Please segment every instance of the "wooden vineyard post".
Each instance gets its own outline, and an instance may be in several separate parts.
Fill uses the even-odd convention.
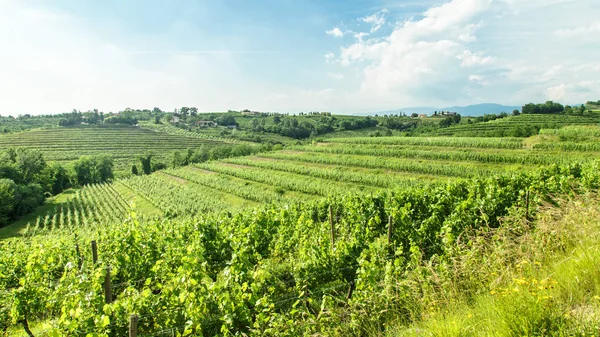
[[[329,205],[329,213],[330,231],[331,247],[332,253],[334,249],[335,237],[335,230],[334,225],[333,210],[331,205]]]
[[[24,318],[21,322],[25,331],[29,337],[34,337],[34,335],[30,329],[29,326],[27,319],[28,318]]]
[[[104,289],[105,299],[105,303],[109,305],[112,301],[112,296],[110,274],[110,267],[106,267],[106,274],[103,287]]]
[[[93,260],[93,264],[96,264],[98,260],[98,257],[97,244],[95,240],[93,240],[92,242],[91,240],[92,256]]]
[[[75,234],[75,248],[78,261],[78,270],[81,270],[83,262],[83,258],[80,251],[80,247],[79,247],[77,234]]]
[[[388,232],[387,230],[388,245],[390,245],[392,244],[393,226],[393,217],[390,215],[388,219]]]
[[[137,337],[137,331],[138,319],[138,315],[134,314],[132,314],[130,315],[129,324],[129,337]]]
[[[526,192],[525,208],[526,206],[525,213],[526,219],[529,219],[529,206],[530,192],[528,189]]]

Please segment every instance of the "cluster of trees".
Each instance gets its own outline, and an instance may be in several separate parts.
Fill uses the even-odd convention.
[[[505,118],[509,116],[509,114],[505,112],[501,112],[501,113],[497,115],[495,114],[485,114],[482,116],[480,116],[473,118],[468,119],[467,123],[469,124],[486,122],[495,120]],[[518,110],[514,110],[512,115],[516,115],[520,114]]]
[[[538,104],[530,103],[524,105],[521,110],[523,114],[556,114],[561,113],[566,109],[563,105],[559,103],[551,101],[547,101],[543,103]]]
[[[140,163],[139,170],[137,165],[132,165],[131,171],[133,175],[140,175],[144,174],[147,175],[153,172],[167,168],[166,164],[162,162],[154,161],[153,160],[154,155],[151,153],[147,153],[138,157]]]
[[[454,114],[456,115],[449,116],[440,121],[439,125],[441,126],[439,127],[448,127],[454,124],[459,124],[461,120],[461,115],[459,114]]]
[[[362,118],[343,119],[336,124],[340,130],[356,130],[373,127],[377,126],[379,124],[377,120],[367,116],[368,117]]]
[[[56,163],[48,164],[39,150],[19,149],[10,148],[0,152],[0,227],[6,225],[11,221],[22,215],[27,214],[43,203],[46,197],[58,194],[72,186],[82,186],[87,184],[104,182],[113,179],[113,166],[112,159],[105,157],[83,157],[70,167],[66,167]]]
[[[394,117],[390,115],[390,116],[384,119],[381,125],[391,130],[395,130],[408,132],[417,128],[419,124],[418,121],[412,119],[408,119],[401,117]]]
[[[95,109],[84,112],[79,111],[75,109],[72,112],[59,115],[59,126],[63,126],[78,125],[83,123],[88,124],[100,124],[104,123],[111,124],[120,124],[133,125],[137,124],[139,120],[151,120],[156,117],[160,118],[166,114],[159,108],[155,107],[153,110],[143,109],[145,110],[127,108],[119,113],[111,113],[105,114]],[[197,108],[185,108],[188,109],[196,109],[191,111],[197,111]],[[188,114],[190,110],[185,110]]]
[[[183,152],[178,151],[173,154],[172,166],[175,167],[183,166],[195,163],[202,163],[211,160],[215,160],[232,157],[245,156],[255,154],[261,152],[268,151],[274,149],[270,145],[252,146],[250,145],[241,144],[237,145],[228,145],[218,146],[210,148],[203,146],[195,150],[189,148],[187,151]]]
[[[600,100],[596,101],[587,101],[586,104],[591,105],[600,105]]]

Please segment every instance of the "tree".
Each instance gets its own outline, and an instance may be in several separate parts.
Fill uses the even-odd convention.
[[[179,151],[176,151],[173,153],[172,166],[174,168],[187,165],[187,161],[185,156]]]
[[[520,111],[517,109],[515,109],[512,111],[512,115],[515,116],[516,116],[520,115]]]
[[[152,159],[153,155],[151,154],[146,154],[139,157],[141,163],[142,169],[142,170],[146,175],[152,173]]]
[[[103,155],[91,157],[87,156],[82,157],[73,164],[74,178],[76,185],[82,186],[90,184],[101,183],[109,181],[114,178],[113,169],[114,166],[112,158]]]
[[[186,107],[182,107],[180,110],[180,114],[183,120],[187,119],[188,116],[190,111],[190,108]]]
[[[45,190],[49,192],[54,195],[58,194],[70,187],[70,180],[71,178],[66,168],[61,165],[57,163],[51,163],[46,170],[46,174],[47,180]]]
[[[216,118],[215,121],[218,125],[224,126],[231,125],[237,125],[237,123],[234,117],[230,115],[224,115],[226,116],[221,116]]]
[[[29,182],[33,181],[35,176],[41,172],[46,166],[46,163],[44,159],[41,151],[37,150],[20,149],[17,151],[16,162],[17,169],[21,172],[21,176],[24,182]]]
[[[198,108],[196,107],[193,107],[189,108],[190,115],[193,116],[197,116],[198,112]]]
[[[414,118],[418,117],[418,114],[417,113],[413,113],[412,112],[411,117]]]
[[[75,182],[78,186],[82,186],[94,183],[93,182],[93,164],[90,157],[86,156],[82,157],[73,164],[74,176]]]
[[[112,180],[114,177],[113,171],[114,165],[113,159],[107,156],[101,155],[93,158],[94,168],[94,175],[95,175],[94,179],[96,183],[106,182]]]
[[[133,175],[138,175],[138,170],[136,165],[134,164],[133,166],[132,164],[131,171]]]
[[[0,179],[0,227],[5,226],[10,221],[13,211],[15,207],[15,195],[17,186],[13,180],[7,179]]]

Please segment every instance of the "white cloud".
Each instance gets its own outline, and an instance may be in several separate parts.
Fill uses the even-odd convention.
[[[344,75],[339,73],[328,73],[327,76],[332,79],[336,80],[340,80],[344,78]]]
[[[463,52],[456,56],[461,61],[461,67],[471,67],[481,65],[485,65],[490,64],[494,61],[493,57],[486,57],[482,56],[482,53],[474,53],[469,50],[464,50]]]
[[[334,61],[335,57],[335,54],[331,52],[329,52],[324,55],[326,62],[329,63],[333,61]]]
[[[596,64],[600,56],[600,50],[593,42],[596,30],[600,31],[600,25],[592,13],[600,9],[600,3],[590,0],[575,1],[565,0],[548,1],[542,0],[516,1],[512,0],[452,0],[424,11],[418,18],[396,23],[393,32],[383,37],[367,38],[363,35],[352,43],[341,47],[337,61],[342,65],[360,71],[361,80],[359,96],[363,102],[386,102],[395,106],[470,104],[483,101],[515,104],[552,99],[570,102],[600,97],[600,86],[590,84],[600,77],[600,67]],[[564,17],[577,17],[581,27],[572,29],[556,29],[565,23]],[[574,39],[558,42],[556,36],[584,36],[590,39]]]
[[[554,32],[556,36],[563,37],[578,37],[583,35],[594,34],[600,34],[600,20],[589,25],[579,27],[570,29],[559,29]]]
[[[366,23],[368,23],[372,25],[370,32],[373,33],[379,30],[386,22],[385,15],[387,12],[386,8],[374,14],[361,18],[360,20]]]
[[[344,35],[344,33],[338,27],[334,27],[334,28],[328,31],[326,31],[326,34],[331,35],[335,37],[343,37]]]
[[[546,89],[546,96],[551,100],[559,101],[565,98],[566,94],[566,85],[563,83],[560,84]]]

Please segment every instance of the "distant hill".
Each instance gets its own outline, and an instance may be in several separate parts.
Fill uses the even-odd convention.
[[[372,115],[376,114],[380,115],[391,114],[396,114],[402,112],[409,114],[415,113],[420,114],[433,114],[434,111],[447,111],[456,112],[464,116],[481,116],[485,114],[497,114],[503,112],[511,113],[514,109],[520,110],[522,106],[509,106],[492,103],[483,103],[481,104],[462,106],[456,106],[439,108],[431,107],[412,107],[395,110],[383,111],[372,113]]]

